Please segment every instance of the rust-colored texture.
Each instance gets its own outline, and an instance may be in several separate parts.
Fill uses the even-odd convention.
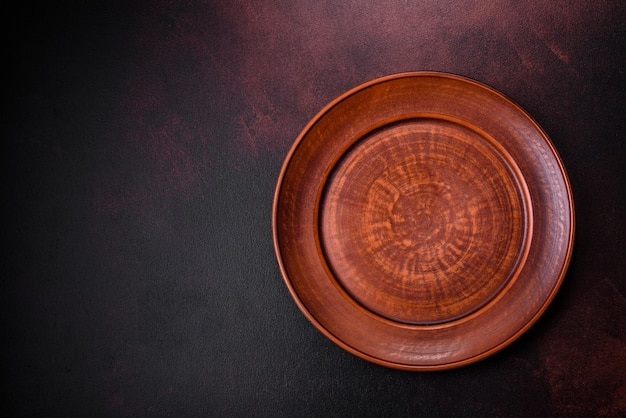
[[[566,173],[548,137],[524,111],[497,92],[474,81],[449,74],[420,72],[397,74],[367,82],[335,99],[306,126],[291,148],[279,176],[274,204],[273,235],[278,259],[285,282],[301,310],[321,332],[347,350],[376,363],[409,370],[433,370],[460,366],[481,359],[511,343],[538,318],[553,298],[562,281],[572,253],[574,230],[573,201]]]

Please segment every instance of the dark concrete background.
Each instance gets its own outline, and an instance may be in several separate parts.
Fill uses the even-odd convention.
[[[550,2],[516,1],[186,1],[133,1],[27,3],[6,16],[5,39],[5,112],[0,303],[2,323],[3,409],[16,416],[263,416],[617,416],[626,414],[626,76],[626,9],[619,0]],[[392,73],[419,70],[445,71],[471,77],[497,88],[525,108],[548,131],[571,176],[577,213],[576,245],[570,269],[558,297],[540,321],[516,343],[491,358],[460,369],[434,373],[401,372],[370,364],[341,350],[312,327],[296,307],[282,281],[273,253],[270,219],[274,185],[285,154],[305,123],[338,94],[370,79]]]

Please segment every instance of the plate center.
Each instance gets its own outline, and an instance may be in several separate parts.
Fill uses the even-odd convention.
[[[338,283],[361,305],[379,315],[395,321],[413,324],[434,324],[452,321],[472,313],[490,301],[516,273],[518,263],[524,252],[526,237],[526,206],[520,185],[522,180],[517,178],[503,155],[486,139],[473,130],[450,121],[432,118],[417,118],[387,124],[360,138],[338,161],[326,183],[320,206],[319,221],[320,241],[325,258]]]

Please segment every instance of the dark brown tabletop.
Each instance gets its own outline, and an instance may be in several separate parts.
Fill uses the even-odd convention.
[[[324,1],[188,1],[114,2],[68,2],[40,5],[26,4],[4,18],[16,24],[5,29],[6,94],[3,188],[0,298],[3,407],[14,416],[321,416],[625,416],[626,407],[626,9],[619,0],[559,2],[506,1],[346,2]],[[496,88],[530,114],[545,131],[561,157],[571,182],[576,216],[575,243],[571,263],[558,294],[540,319],[518,340],[492,356],[456,369],[428,372],[394,370],[362,359],[341,348],[315,328],[299,310],[282,278],[272,242],[272,205],[278,176],[288,151],[304,127],[324,106],[349,89],[376,78],[407,71],[446,71]]]

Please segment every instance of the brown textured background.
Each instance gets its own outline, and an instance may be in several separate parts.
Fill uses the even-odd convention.
[[[124,2],[115,0],[91,5],[78,1],[28,4],[5,18],[17,24],[6,32],[5,125],[0,298],[2,327],[3,408],[16,416],[551,416],[624,416],[626,407],[626,9],[619,0],[550,2],[516,1],[180,1]],[[471,77],[499,89],[531,113],[553,139],[571,177],[577,213],[576,243],[572,264],[559,295],[539,323],[511,347],[475,365],[440,373],[404,373],[367,363],[341,350],[316,331],[296,308],[283,283],[272,250],[270,218],[274,185],[285,154],[303,126],[327,103],[347,89],[380,75],[417,70],[445,71]]]

